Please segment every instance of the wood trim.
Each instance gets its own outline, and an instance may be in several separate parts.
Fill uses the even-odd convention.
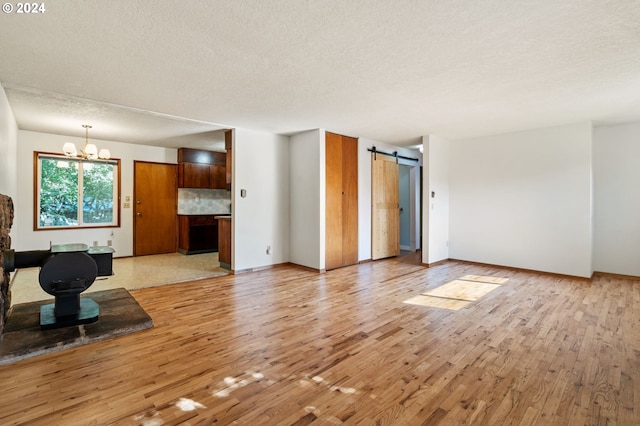
[[[290,262],[288,262],[281,265],[285,265],[297,268],[303,270],[318,273],[324,273],[327,271],[324,269],[322,269],[310,267]]]
[[[271,265],[267,265],[259,267],[236,270],[231,269],[230,272],[233,274],[243,274],[253,272],[263,271],[272,269],[282,267],[289,265],[288,261],[283,263],[275,264]],[[300,265],[295,265],[298,266]]]
[[[584,277],[566,274],[555,273],[551,272],[531,269],[512,267],[508,266],[492,264],[477,262],[455,259],[450,258],[448,261],[455,262],[460,262],[466,264],[478,266],[498,268],[501,269],[505,269],[522,272],[539,274],[561,278],[568,278],[580,280],[586,282],[591,282],[592,277]]]
[[[590,282],[597,278],[605,278],[629,280],[640,280],[640,276],[629,275],[612,273],[595,271],[590,278],[565,274],[562,274],[523,268],[518,268],[494,264],[475,262],[450,258],[432,263],[422,263],[420,264],[430,268],[443,265],[452,262],[457,262],[465,264],[481,266],[498,268],[524,272],[541,274],[563,278],[569,278],[582,280]]]
[[[33,155],[33,230],[36,231],[38,230],[38,219],[39,215],[37,210],[39,204],[38,197],[39,199],[38,182],[39,178],[38,177],[38,152],[34,150]]]
[[[594,271],[593,276],[592,274],[592,279],[597,278],[612,278],[616,279],[635,280],[640,280],[640,276],[636,276],[630,275],[620,274],[604,272]]]
[[[431,263],[420,263],[423,265],[429,268],[442,265],[447,263],[451,260],[449,259],[444,259],[439,261]]]

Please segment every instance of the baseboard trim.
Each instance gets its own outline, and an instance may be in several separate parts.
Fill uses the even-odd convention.
[[[449,259],[445,259],[431,263],[421,263],[422,265],[427,267],[430,268],[442,265],[447,263],[451,260]]]
[[[240,270],[233,270],[233,268],[230,272],[235,275],[236,274],[240,274],[252,272],[256,272],[275,268],[286,266],[291,263],[287,262],[276,264],[271,265],[267,265],[259,267],[242,269]]]
[[[640,276],[636,276],[595,271],[591,277],[585,277],[524,268],[513,267],[502,265],[448,258],[432,263],[422,263],[419,265],[431,268],[454,262],[471,265],[517,271],[529,273],[533,273],[562,278],[568,278],[590,283],[594,278],[613,278],[631,280],[640,280]],[[314,268],[289,262],[285,262],[279,264],[269,265],[261,267],[251,268],[240,270],[230,270],[230,274],[240,274],[259,271],[286,266],[292,266],[304,270],[317,273],[326,273],[326,269],[322,269]],[[358,261],[358,265],[373,262],[372,258]]]
[[[324,269],[320,269],[294,263],[290,262],[286,262],[285,265],[293,267],[307,271],[311,272],[320,273],[324,273],[327,271]]]
[[[449,261],[458,262],[473,265],[503,269],[507,269],[511,270],[524,272],[529,273],[534,273],[541,274],[549,276],[553,276],[561,278],[569,278],[579,280],[586,282],[591,282],[592,277],[586,277],[550,272],[531,269],[521,268],[502,265],[484,263],[480,262],[469,261],[457,259],[449,259]]]
[[[619,279],[636,280],[640,280],[640,276],[629,275],[613,273],[594,271],[592,278],[614,278]]]

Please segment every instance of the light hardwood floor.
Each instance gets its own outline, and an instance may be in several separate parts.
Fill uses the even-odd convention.
[[[640,425],[640,281],[603,277],[589,281],[454,262],[426,268],[399,258],[341,268],[322,274],[287,266],[256,272],[131,291],[154,320],[155,328],[114,339],[0,366],[0,424],[59,425],[108,424],[135,425],[211,424],[326,425],[547,424],[596,425],[603,424]],[[448,301],[443,284],[460,278],[453,296],[467,304],[451,309],[404,303],[417,297],[428,305],[430,297]],[[484,286],[489,292],[477,292],[474,283],[486,284],[492,276],[496,287]],[[460,290],[468,282],[469,293]]]

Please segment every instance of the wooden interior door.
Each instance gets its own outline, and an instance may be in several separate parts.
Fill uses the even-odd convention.
[[[342,136],[342,144],[343,160],[342,164],[343,186],[342,212],[343,242],[343,266],[358,264],[358,169],[357,165],[358,161],[357,139],[346,136]]]
[[[398,165],[395,158],[379,154],[372,153],[372,259],[375,260],[399,255],[400,251],[399,236],[400,231],[399,224]]]
[[[326,132],[325,142],[326,158],[326,188],[325,253],[325,269],[332,269],[343,266],[354,264],[358,262],[358,202],[357,179],[357,139],[332,133]]]
[[[342,149],[341,136],[336,134],[326,132],[325,138],[326,164],[326,172],[325,239],[325,269],[332,269],[343,265],[342,238],[343,231],[342,210]]]
[[[134,161],[134,256],[177,252],[177,165]]]

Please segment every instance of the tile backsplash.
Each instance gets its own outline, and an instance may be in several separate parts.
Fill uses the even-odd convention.
[[[178,188],[178,214],[183,215],[212,214],[227,214],[231,213],[231,192],[223,189],[198,189]]]

